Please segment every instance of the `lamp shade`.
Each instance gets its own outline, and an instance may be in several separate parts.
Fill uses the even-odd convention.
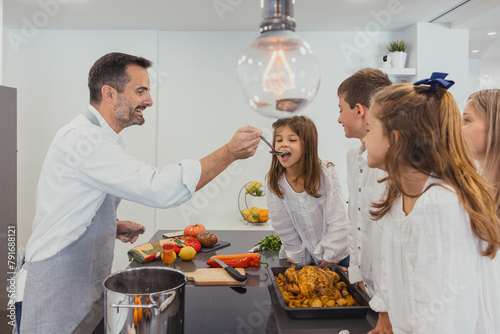
[[[301,112],[316,96],[320,82],[320,69],[319,64],[310,46],[299,36],[293,31],[294,21],[292,25],[267,25],[261,28],[262,33],[244,52],[238,61],[237,74],[239,85],[246,101],[251,108],[265,116],[275,118],[291,117]]]

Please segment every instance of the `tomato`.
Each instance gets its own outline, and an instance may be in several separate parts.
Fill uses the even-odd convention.
[[[206,231],[204,226],[201,224],[193,224],[195,225],[190,225],[185,228],[184,232],[184,236],[190,236],[197,237],[197,235]]]
[[[178,254],[180,251],[182,247],[186,246],[190,246],[194,248],[196,252],[199,252],[201,248],[201,243],[194,237],[190,236],[187,236],[183,237],[175,237],[174,240],[175,243],[174,248],[174,252]]]
[[[214,233],[210,232],[202,232],[204,233],[200,233],[197,237],[198,241],[200,242],[203,247],[209,247],[213,246],[217,243],[218,239],[217,237]]]

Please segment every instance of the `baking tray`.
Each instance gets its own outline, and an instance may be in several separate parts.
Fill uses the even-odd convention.
[[[272,275],[272,280],[275,296],[278,301],[280,306],[284,309],[290,318],[300,319],[321,318],[342,318],[365,317],[369,309],[370,309],[367,297],[357,286],[351,284],[343,270],[336,266],[329,266],[328,268],[332,271],[340,275],[340,281],[346,283],[348,292],[355,298],[358,303],[356,306],[331,307],[307,308],[292,308],[286,305],[275,278],[280,273],[284,275],[288,267],[274,267],[270,268]],[[298,271],[301,268],[297,268]]]

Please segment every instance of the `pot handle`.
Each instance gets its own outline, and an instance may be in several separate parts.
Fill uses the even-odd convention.
[[[154,308],[158,308],[158,306],[155,302],[155,304],[141,304],[127,305],[115,304],[111,304],[110,307],[115,308],[147,308],[149,309]]]
[[[176,295],[175,291],[168,293],[168,297],[160,306],[156,303],[152,294],[149,296],[150,300],[154,303],[150,304],[144,304],[124,305],[121,304],[125,298],[124,298],[117,304],[111,304],[110,307],[115,308],[145,308],[149,309],[156,308],[160,308],[160,311],[162,311],[171,303],[173,299]]]
[[[121,304],[125,299],[127,297],[121,298],[123,299],[119,301],[118,304],[111,304],[110,307],[115,308],[148,308],[146,309],[158,308],[158,305],[154,300],[152,295],[150,295],[150,300],[154,303],[150,304],[143,304],[125,305]]]
[[[167,294],[169,296],[161,303],[160,308],[160,312],[163,312],[172,302],[176,296],[176,292],[174,291],[171,292]]]

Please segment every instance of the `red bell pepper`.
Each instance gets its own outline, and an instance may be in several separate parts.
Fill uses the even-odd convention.
[[[248,267],[259,268],[260,266],[260,258],[254,256],[250,256],[250,257],[235,259],[229,260],[223,260],[223,262],[229,266],[233,266],[236,268],[250,268]],[[216,268],[221,268],[221,267],[218,263],[211,259],[205,263],[210,266]]]

